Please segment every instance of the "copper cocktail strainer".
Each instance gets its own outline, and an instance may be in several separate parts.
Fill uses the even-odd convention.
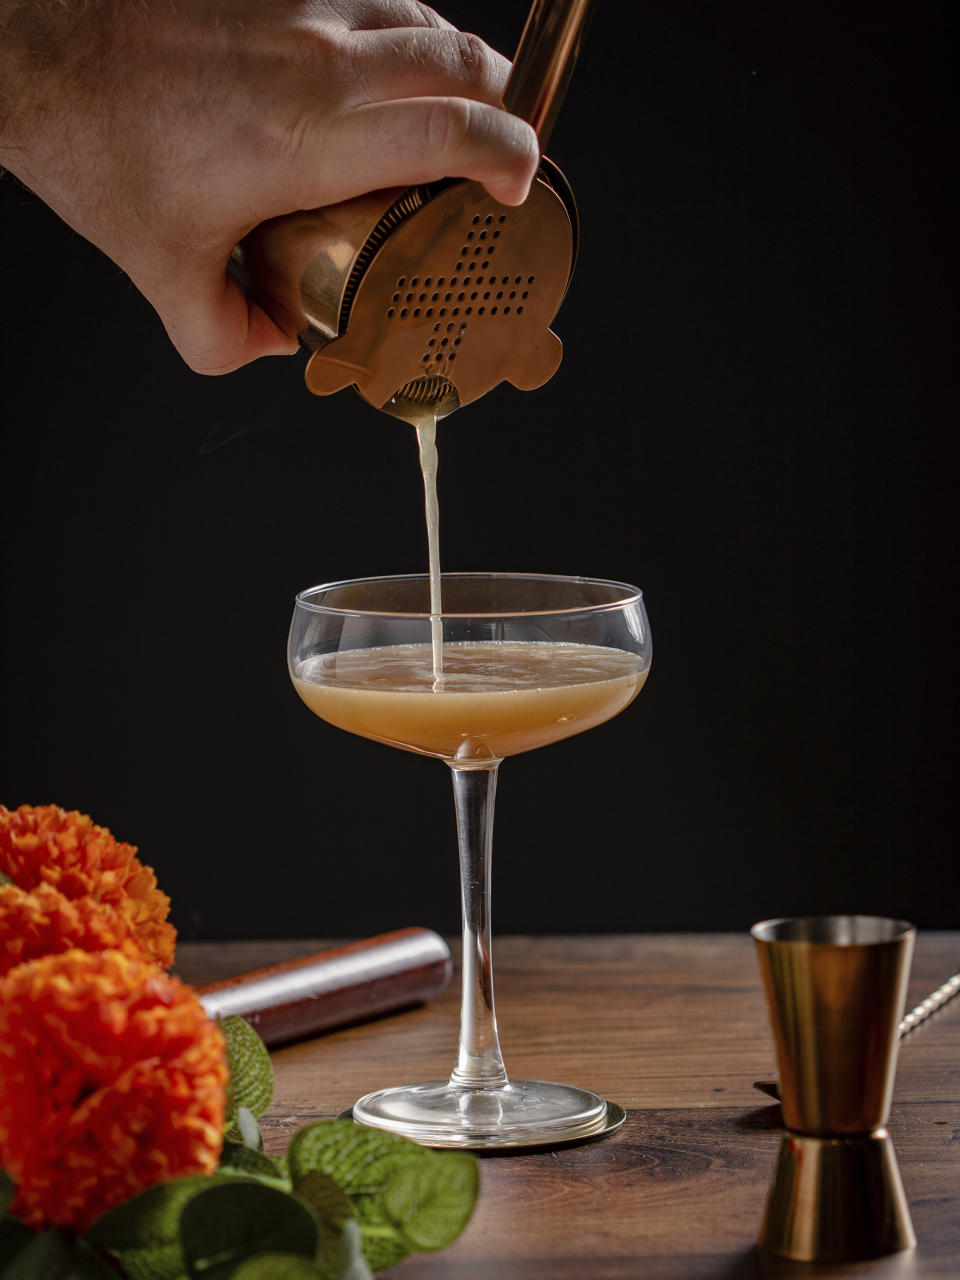
[[[568,183],[554,163],[543,157],[526,202],[517,208],[500,205],[476,182],[455,179],[374,193],[335,205],[274,219],[257,227],[235,250],[233,267],[244,285],[277,324],[311,353],[306,372],[307,387],[317,395],[328,395],[352,385],[372,406],[411,422],[433,413],[439,418],[480,397],[503,380],[525,391],[546,383],[559,366],[563,347],[550,327],[565,294],[576,255],[579,216]],[[501,106],[534,126],[543,150],[559,108],[594,0],[533,0]]]

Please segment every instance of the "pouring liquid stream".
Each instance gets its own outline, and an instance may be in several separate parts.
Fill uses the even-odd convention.
[[[443,633],[441,611],[441,577],[439,553],[439,511],[437,491],[437,470],[438,460],[436,444],[437,416],[432,414],[417,423],[416,428],[421,470],[423,479],[428,545],[430,589],[430,624],[434,689],[439,690],[443,684]]]

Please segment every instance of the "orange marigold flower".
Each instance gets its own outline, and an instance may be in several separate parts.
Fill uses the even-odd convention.
[[[138,860],[136,847],[116,840],[108,829],[94,824],[89,816],[52,805],[37,806],[23,805],[12,811],[0,804],[0,872],[21,889],[29,892],[44,884],[54,887],[70,902],[89,897],[123,915],[129,927],[125,933],[118,925],[114,931],[119,946],[123,937],[135,937],[146,957],[167,968],[173,961],[176,932],[167,919],[171,900],[159,890],[153,870]]]
[[[50,884],[42,883],[29,893],[13,884],[0,886],[0,976],[19,963],[75,948],[86,951],[119,950],[130,958],[151,963],[155,960],[129,917],[115,907],[87,896],[71,901]]]
[[[221,1148],[228,1074],[224,1038],[189,987],[154,966],[131,960],[115,949],[94,953],[72,950],[19,965],[0,979],[0,1162],[18,1187],[12,1210],[35,1230],[49,1224],[85,1230],[102,1212],[155,1183],[183,1175],[214,1172]]]

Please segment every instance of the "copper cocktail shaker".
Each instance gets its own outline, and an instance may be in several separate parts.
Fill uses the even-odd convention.
[[[559,169],[544,157],[524,205],[514,208],[500,205],[477,183],[454,179],[376,192],[339,204],[273,219],[255,228],[234,251],[232,269],[247,291],[283,330],[311,353],[305,378],[310,391],[325,396],[351,385],[374,407],[413,422],[430,412],[441,418],[506,380],[524,391],[544,384],[558,368],[563,348],[550,326],[565,294],[576,255],[578,215],[570,187]],[[535,126],[542,152],[560,106],[594,0],[533,0],[501,106]]]
[[[752,928],[774,1035],[786,1134],[782,1141],[760,1237],[760,1248],[777,1255],[808,1262],[855,1261],[911,1248],[916,1242],[891,1140],[885,1127],[889,1115],[901,1019],[915,935],[909,923],[877,917],[840,915],[764,921]]]

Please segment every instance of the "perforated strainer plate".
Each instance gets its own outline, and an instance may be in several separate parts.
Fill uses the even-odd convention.
[[[352,384],[375,407],[384,408],[401,393],[421,402],[453,393],[455,399],[445,411],[473,401],[504,379],[523,391],[540,386],[552,376],[561,360],[562,346],[549,327],[561,303],[572,269],[574,230],[565,203],[549,184],[537,179],[525,204],[517,208],[502,207],[476,183],[455,182],[399,222],[376,250],[355,288],[343,333],[313,354],[305,374],[310,391],[326,396]]]

